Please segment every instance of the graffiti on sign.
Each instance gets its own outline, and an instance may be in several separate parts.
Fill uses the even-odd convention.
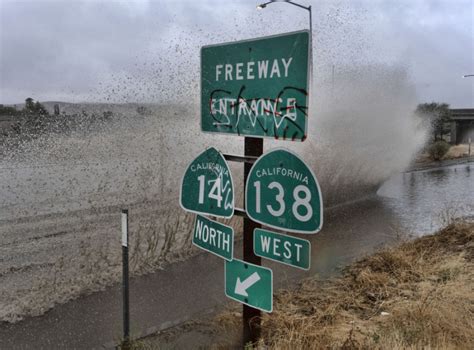
[[[304,31],[246,41],[203,47],[201,53],[201,126],[203,131],[234,134],[246,136],[267,137],[304,141],[306,137],[308,110],[308,91],[309,33]]]
[[[197,157],[188,167],[182,181],[180,197],[180,203],[183,209],[194,213],[214,215],[214,216],[228,218],[232,217],[234,209],[234,194],[232,177],[227,163],[221,153],[214,148],[211,147]]]

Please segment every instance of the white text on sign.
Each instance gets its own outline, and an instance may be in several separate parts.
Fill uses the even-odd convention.
[[[300,262],[301,254],[300,256],[301,249],[303,246],[302,244],[294,243],[286,241],[282,244],[281,239],[277,238],[273,238],[269,236],[264,236],[260,236],[261,240],[262,251],[266,253],[271,253],[277,257],[283,257],[286,259],[294,259],[298,262]]]
[[[232,227],[227,226],[215,221],[209,219],[201,215],[197,215],[193,235],[193,244],[205,250],[215,254],[229,261],[233,259],[233,255],[234,235]]]
[[[202,221],[198,221],[197,226],[195,232],[195,238],[200,240],[217,248],[223,250],[229,250],[230,246],[230,237],[226,235],[223,231],[214,228],[207,225]]]
[[[236,80],[242,80],[246,79],[248,80],[273,78],[275,77],[280,78],[281,76],[288,77],[288,70],[293,58],[291,57],[288,59],[283,58],[279,59],[273,59],[272,61],[266,60],[256,61],[249,61],[244,64],[243,62],[232,64],[219,64],[215,66],[216,77],[216,81],[223,80],[227,81]]]
[[[309,241],[295,237],[282,234],[262,229],[257,228],[254,230],[253,245],[255,255],[270,259],[288,265],[307,270],[310,266],[310,257],[311,245]]]

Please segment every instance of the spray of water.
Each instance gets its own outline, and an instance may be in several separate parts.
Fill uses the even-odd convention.
[[[59,104],[67,115],[83,116],[69,132],[47,132],[33,137],[13,136],[3,139],[1,144],[0,177],[1,202],[0,213],[0,273],[1,283],[0,320],[16,321],[24,315],[40,314],[58,302],[63,302],[86,291],[96,290],[117,280],[120,268],[117,250],[120,229],[119,208],[128,207],[131,213],[130,231],[136,235],[136,253],[158,257],[153,262],[136,254],[137,272],[154,270],[164,262],[182,257],[189,249],[189,228],[181,223],[187,220],[179,216],[178,199],[180,180],[187,164],[206,147],[213,146],[227,153],[242,154],[243,139],[221,135],[203,135],[199,129],[199,47],[204,44],[253,37],[256,30],[266,35],[274,20],[262,17],[259,23],[239,24],[238,30],[218,38],[213,34],[206,34],[206,27],[176,31],[168,46],[157,56],[125,73],[110,77],[92,91],[89,100],[101,98],[105,103]],[[371,50],[366,31],[351,36],[358,45],[350,46],[341,43],[355,24],[366,18],[363,12],[342,11],[335,5],[324,4],[316,21],[315,58],[308,140],[302,143],[267,140],[265,148],[287,147],[296,151],[311,165],[320,182],[326,206],[357,198],[371,193],[394,172],[403,170],[424,141],[425,131],[417,128],[418,122],[413,114],[416,93],[410,83],[409,69],[400,63],[379,59],[369,63],[367,56]],[[243,169],[233,164],[235,188],[242,188]],[[101,116],[110,111],[113,117],[98,121],[90,115]],[[301,28],[301,22],[292,22],[287,31]],[[285,13],[277,11],[277,17],[285,18]],[[343,51],[345,59],[335,59]],[[45,105],[52,110],[53,103]],[[240,190],[237,201],[243,197]]]

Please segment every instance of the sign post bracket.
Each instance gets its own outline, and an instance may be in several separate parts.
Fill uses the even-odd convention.
[[[248,163],[252,164],[255,163],[258,158],[257,156],[241,156],[237,155],[223,154],[224,158],[229,161],[241,162]]]
[[[246,209],[238,208],[234,208],[234,215],[244,217],[244,218],[248,218],[248,216],[245,210]]]

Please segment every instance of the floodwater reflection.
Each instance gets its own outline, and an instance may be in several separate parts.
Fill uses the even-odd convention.
[[[393,210],[394,214],[400,222],[401,226],[413,233],[419,235],[430,233],[442,226],[449,217],[473,216],[474,212],[474,180],[471,174],[473,163],[456,165],[429,170],[409,172],[394,175],[380,187],[377,193],[383,203]]]

